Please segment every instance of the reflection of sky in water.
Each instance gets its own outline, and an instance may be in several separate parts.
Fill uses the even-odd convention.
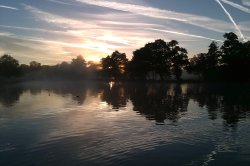
[[[108,165],[112,164],[119,165],[131,165],[135,164],[152,165],[163,165],[170,163],[177,165],[189,164],[198,165],[207,165],[211,164],[220,165],[222,161],[235,164],[240,161],[242,165],[249,163],[249,144],[250,136],[248,132],[249,127],[249,118],[241,119],[234,125],[225,125],[226,121],[222,118],[224,113],[217,110],[217,118],[211,121],[208,102],[210,96],[204,91],[205,97],[195,93],[195,89],[190,92],[190,86],[186,84],[180,87],[172,84],[168,88],[152,84],[148,84],[145,89],[141,86],[114,84],[111,90],[109,85],[98,85],[87,86],[81,84],[77,85],[57,86],[47,85],[35,92],[35,87],[30,88],[24,87],[18,99],[12,104],[0,107],[0,165],[17,165],[30,163],[40,165],[64,164],[69,165]],[[163,121],[155,121],[162,113],[162,107],[166,107],[166,104],[171,105],[168,115],[163,115]],[[185,112],[174,104],[183,105],[182,101],[188,104]],[[142,104],[153,110],[139,110],[145,108]],[[242,108],[247,106],[242,103]],[[217,94],[220,101],[221,96]],[[140,103],[142,98],[144,102]],[[221,95],[225,98],[229,97]]]

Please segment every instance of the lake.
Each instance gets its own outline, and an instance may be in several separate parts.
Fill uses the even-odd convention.
[[[58,165],[62,166],[89,165],[117,165],[126,166],[141,165],[148,166],[155,165],[160,166],[171,165],[191,165],[204,166],[211,165],[216,166],[227,165],[250,165],[250,86],[246,84],[239,84],[233,83],[229,84],[171,83],[112,83],[56,82],[30,82],[20,84],[2,85],[0,89],[0,166],[53,166]]]

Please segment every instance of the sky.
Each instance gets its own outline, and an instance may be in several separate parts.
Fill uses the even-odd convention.
[[[0,55],[6,54],[10,54],[20,62],[28,64],[31,61],[37,61],[47,65],[55,64],[65,61],[69,61],[78,55],[82,55],[87,61],[98,61],[102,58],[112,54],[116,50],[126,54],[130,60],[133,55],[133,51],[145,45],[146,43],[155,41],[157,39],[162,39],[167,42],[171,40],[177,40],[181,46],[188,50],[188,56],[193,57],[196,53],[206,52],[209,44],[214,40],[220,45],[223,43],[223,34],[227,32],[232,32],[236,33],[241,41],[245,41],[250,40],[250,0],[0,0]]]

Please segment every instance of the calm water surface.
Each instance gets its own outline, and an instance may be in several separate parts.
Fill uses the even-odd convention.
[[[250,86],[239,84],[176,84],[141,83],[136,84],[128,83],[116,83],[112,84],[104,83],[57,82],[51,83],[32,82],[20,84],[1,86],[0,91],[0,166],[50,166],[58,165],[62,166],[81,165],[145,165],[200,165],[245,165],[250,166]]]

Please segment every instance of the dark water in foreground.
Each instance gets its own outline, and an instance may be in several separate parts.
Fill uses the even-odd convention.
[[[24,84],[4,86],[0,87],[0,166],[50,166],[58,165],[62,166],[81,165],[145,165],[200,165],[250,165],[250,86],[244,85],[231,85],[219,84],[215,85],[193,84],[127,84],[117,83],[113,85],[93,83],[28,83]]]

